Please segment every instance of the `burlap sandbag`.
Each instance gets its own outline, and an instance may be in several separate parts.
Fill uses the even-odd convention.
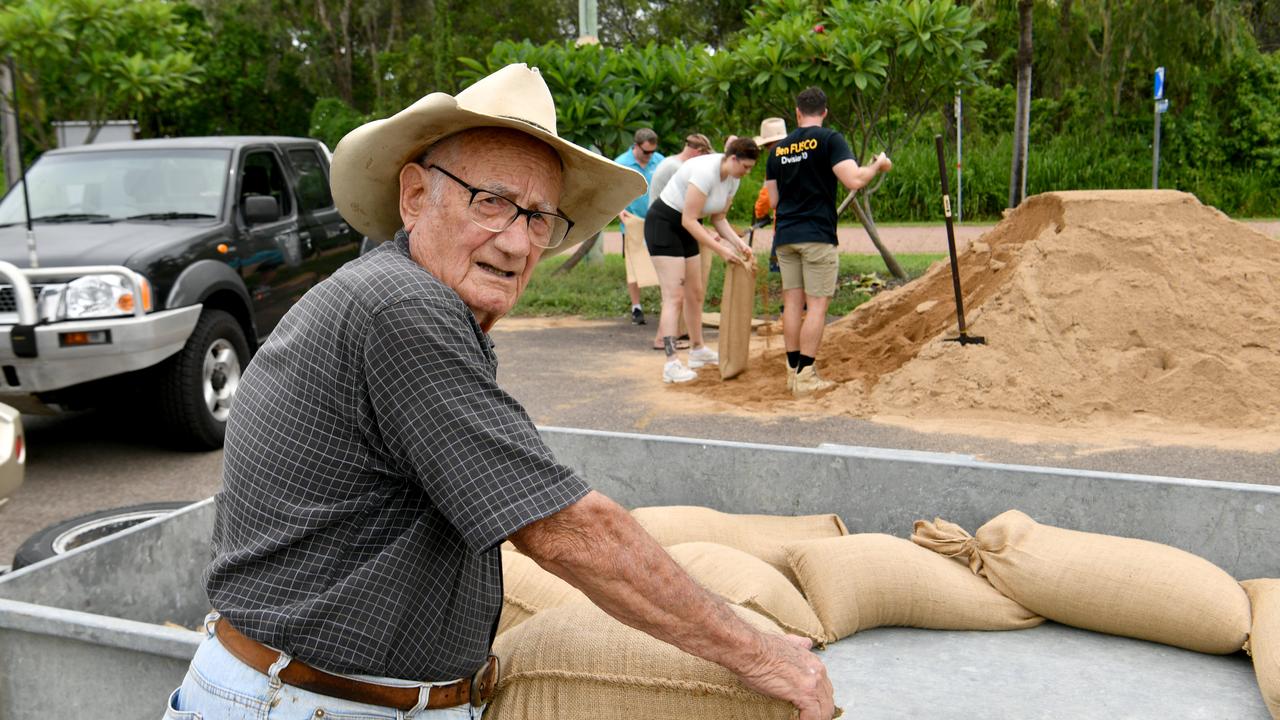
[[[793,543],[786,546],[787,556],[805,594],[825,629],[828,643],[864,630],[886,625],[949,630],[1016,630],[1040,625],[1044,620],[1001,594],[991,584],[956,564],[905,539],[882,534],[856,534],[842,537]]]
[[[755,281],[754,264],[749,269],[733,263],[727,263],[725,274],[719,328],[719,367],[721,379],[728,380],[741,374],[747,368],[753,316]]]
[[[1252,628],[1248,644],[1260,688],[1267,707],[1275,720],[1280,720],[1280,579],[1258,579],[1241,582],[1250,599],[1252,608]]]
[[[498,628],[499,635],[526,621],[541,611],[577,602],[587,601],[586,596],[563,580],[538,566],[535,561],[517,552],[503,551],[503,605]]]
[[[733,547],[766,561],[780,571],[795,585],[796,579],[787,563],[783,545],[797,541],[847,535],[848,531],[839,517],[833,514],[802,516],[740,515],[723,513],[706,507],[686,506],[656,506],[632,510],[632,516],[665,547],[686,542],[712,542]]]
[[[677,720],[698,719],[785,720],[792,717],[794,707],[747,690],[730,672],[715,664],[695,657],[617,621],[590,603],[580,603],[545,611],[500,637],[493,646],[502,666],[497,692],[485,715],[486,720],[644,718],[648,720]],[[766,618],[743,608],[734,608],[746,621],[767,632],[779,632]]]
[[[624,221],[625,231],[623,238],[625,245],[624,251],[627,283],[636,283],[640,287],[658,286],[659,282],[651,257],[647,249],[644,236],[644,219],[632,215],[628,220]]]
[[[936,518],[934,522],[916,521],[913,542],[952,557],[988,579],[999,591],[1033,612],[1060,623],[1091,630],[1152,641],[1207,653],[1228,654],[1240,650],[1249,631],[1250,613],[1248,595],[1232,577],[1209,561],[1171,546],[1143,540],[1069,530],[1040,524],[1021,512],[1012,509],[989,521],[972,537],[959,526]]]
[[[729,603],[746,607],[763,614],[788,633],[806,637],[818,643],[824,642],[826,637],[821,624],[803,595],[783,574],[763,560],[737,549],[715,543],[694,542],[674,545],[666,549],[673,557],[700,585],[722,597]]]

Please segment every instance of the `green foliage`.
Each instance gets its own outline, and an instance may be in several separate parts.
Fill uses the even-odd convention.
[[[709,101],[697,91],[697,80],[703,73],[709,56],[701,50],[651,44],[617,50],[590,44],[579,46],[572,43],[550,43],[538,46],[528,42],[517,43],[504,41],[496,44],[483,62],[472,58],[460,58],[460,77],[468,84],[510,63],[521,62],[539,68],[556,101],[559,134],[582,146],[593,147],[612,158],[632,144],[634,131],[650,126],[658,133],[661,147],[676,153],[687,133],[708,128],[714,109]]]
[[[174,94],[134,108],[144,136],[253,135],[272,134],[306,136],[314,97],[296,78],[303,58],[293,51],[286,26],[258,0],[220,0],[203,10],[192,5],[176,4],[173,10],[188,27],[193,51],[204,71],[200,91]]]
[[[322,140],[330,149],[334,148],[342,137],[352,130],[373,118],[360,113],[337,98],[327,97],[318,99],[312,110],[309,136]]]
[[[133,117],[142,106],[186,90],[199,81],[202,69],[192,52],[187,25],[178,19],[175,6],[162,0],[28,0],[0,9],[0,44],[14,57],[18,71],[17,82],[23,97],[24,128],[40,149],[54,146],[51,120],[83,120],[91,122],[91,137],[106,120]]]
[[[790,117],[795,95],[812,84],[825,89],[830,105],[829,124],[845,133],[858,160],[868,159],[880,151],[893,152],[901,142],[910,138],[921,118],[953,94],[954,88],[978,84],[985,44],[978,37],[984,25],[973,18],[969,8],[955,5],[951,0],[836,0],[823,6],[809,0],[764,0],[755,6],[743,35],[735,45],[714,57],[704,90],[729,108],[753,108],[756,113]]]

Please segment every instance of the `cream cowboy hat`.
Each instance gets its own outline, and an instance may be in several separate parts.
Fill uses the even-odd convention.
[[[785,119],[777,117],[771,117],[765,119],[761,122],[760,135],[754,138],[755,143],[759,146],[778,141],[786,137],[787,133]]]
[[[390,118],[369,122],[348,133],[334,149],[331,171],[331,187],[338,210],[353,227],[373,240],[388,240],[403,226],[399,211],[399,175],[403,166],[421,156],[426,148],[442,138],[467,129],[483,127],[510,128],[524,132],[546,143],[555,150],[563,162],[563,186],[558,210],[575,222],[564,242],[544,252],[543,257],[554,255],[594,235],[648,188],[642,175],[557,136],[554,100],[538,70],[522,64],[511,64],[485,77],[454,96],[440,92],[429,94]]]

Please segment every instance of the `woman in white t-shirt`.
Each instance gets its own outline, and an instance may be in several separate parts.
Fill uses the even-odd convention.
[[[700,245],[707,245],[727,262],[735,262],[749,268],[752,256],[750,247],[736,235],[726,218],[739,182],[755,165],[760,151],[750,138],[739,138],[730,143],[724,154],[713,154],[689,159],[682,165],[648,209],[645,225],[645,241],[659,279],[662,299],[659,334],[663,339],[667,358],[663,373],[663,382],[685,382],[697,378],[694,369],[718,363],[718,354],[703,345],[701,318],[705,292],[700,257]],[[682,364],[676,354],[676,339],[679,313],[683,310],[690,339],[689,365]],[[703,217],[711,217],[714,232],[701,224]]]

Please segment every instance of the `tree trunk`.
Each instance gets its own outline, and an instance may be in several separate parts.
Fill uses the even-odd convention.
[[[562,264],[552,275],[565,274],[574,268],[592,249],[602,236],[603,232],[599,232],[580,244],[578,248],[571,257]]]
[[[90,122],[90,128],[84,141],[85,146],[93,144],[99,134],[101,128],[105,125],[105,121],[95,120]]]
[[[894,256],[884,245],[880,238],[869,209],[870,198],[864,193],[861,201],[853,202],[858,193],[850,193],[837,209],[837,218],[841,215],[846,207],[853,205],[855,214],[864,227],[869,237],[884,261],[889,272],[896,278],[903,281],[908,281],[908,277]],[[868,203],[865,208],[863,202]]]
[[[1016,58],[1017,70],[1017,96],[1008,208],[1015,208],[1021,203],[1025,196],[1032,72],[1032,16],[1034,0],[1018,0],[1019,24],[1019,44]]]

